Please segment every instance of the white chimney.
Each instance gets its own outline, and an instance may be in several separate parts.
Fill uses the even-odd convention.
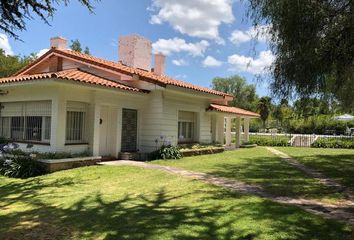
[[[160,53],[158,53],[154,55],[154,73],[157,75],[164,75],[165,73],[165,60],[166,56]]]
[[[143,69],[149,71],[151,70],[152,54],[152,45],[151,41],[143,37],[136,35],[126,36],[120,37],[119,42],[119,48],[118,52],[119,56],[119,61],[126,65],[131,67]]]
[[[57,36],[59,37],[52,37],[50,40],[50,46],[51,48],[55,48],[58,49],[63,50],[67,49],[67,40],[65,38],[61,37]]]

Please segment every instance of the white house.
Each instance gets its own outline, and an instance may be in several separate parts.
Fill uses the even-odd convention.
[[[234,99],[230,95],[168,77],[164,74],[166,57],[159,53],[154,55],[154,66],[151,70],[152,56],[151,41],[139,36],[120,37],[119,46],[119,61],[113,62],[67,49],[67,40],[61,37],[51,38],[51,49],[33,62],[12,76],[0,79],[0,135],[19,143],[23,149],[32,146],[33,150],[45,152],[78,152],[89,151],[94,155],[117,157],[119,152],[150,152],[155,150],[157,146],[156,139],[163,135],[173,144],[189,142],[211,143],[215,142],[224,143],[224,118],[227,118],[226,145],[231,145],[231,118],[236,118],[236,146],[240,145],[241,136],[240,131],[241,123],[244,123],[245,138],[248,139],[249,119],[260,115],[241,109],[227,106],[228,101]]]

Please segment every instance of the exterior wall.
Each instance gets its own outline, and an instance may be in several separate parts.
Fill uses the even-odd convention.
[[[178,142],[178,111],[186,111],[195,112],[197,116],[195,130],[195,140],[204,143],[212,143],[211,126],[211,114],[205,111],[209,104],[207,100],[185,94],[177,94],[166,91],[154,91],[150,93],[150,100],[145,106],[142,115],[143,126],[141,140],[141,151],[146,152],[154,151],[161,145],[163,140],[159,136],[163,136],[175,146]],[[159,141],[157,145],[155,141],[157,139]]]
[[[187,111],[194,112],[196,116],[195,129],[195,140],[204,143],[210,143],[216,139],[220,138],[213,133],[214,119],[211,113],[206,112],[209,103],[207,98],[198,97],[194,97],[189,94],[177,93],[173,91],[161,90],[156,90],[152,91],[148,94],[135,94],[113,90],[101,89],[75,84],[44,81],[43,82],[34,84],[27,84],[10,87],[3,89],[9,91],[9,94],[0,97],[0,102],[50,100],[52,103],[52,114],[51,137],[51,145],[34,144],[33,150],[44,152],[52,151],[77,153],[85,151],[91,151],[95,157],[100,155],[100,115],[102,107],[111,109],[112,119],[112,123],[108,134],[111,134],[109,143],[110,155],[117,157],[120,151],[121,141],[122,108],[135,109],[138,111],[138,149],[141,152],[151,152],[161,145],[162,140],[159,136],[165,136],[167,140],[174,144],[178,144],[178,111]],[[81,102],[89,104],[87,118],[88,144],[66,144],[65,142],[67,101]],[[22,149],[26,149],[27,144],[21,144]],[[217,126],[222,126],[221,119]],[[154,140],[159,139],[158,145]]]

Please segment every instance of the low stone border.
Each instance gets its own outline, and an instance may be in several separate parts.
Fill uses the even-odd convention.
[[[212,148],[207,148],[195,149],[181,150],[181,153],[183,157],[195,156],[200,155],[212,154],[224,152],[225,150],[225,148],[223,147],[214,147]]]
[[[46,169],[46,171],[51,173],[53,172],[70,169],[84,166],[88,166],[95,165],[96,163],[101,161],[101,156],[92,157],[94,156],[90,157],[78,157],[74,158],[58,159],[48,159],[36,160],[42,163]]]

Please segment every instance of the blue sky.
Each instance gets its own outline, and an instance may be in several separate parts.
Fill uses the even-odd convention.
[[[262,34],[267,26],[252,28],[251,21],[247,19],[245,6],[238,0],[176,0],[132,0],[126,1],[102,0],[94,3],[95,9],[93,15],[76,1],[71,1],[70,6],[58,6],[57,11],[53,19],[49,19],[51,26],[47,25],[37,18],[27,21],[27,30],[18,33],[23,42],[8,38],[8,44],[4,38],[0,40],[0,47],[6,48],[8,53],[24,55],[38,52],[49,47],[49,38],[55,36],[62,36],[70,40],[79,39],[82,44],[89,47],[92,55],[116,61],[118,57],[117,38],[122,35],[137,34],[147,37],[153,42],[154,50],[167,54],[167,75],[204,86],[210,86],[212,78],[217,76],[224,77],[237,74],[246,78],[249,83],[256,83],[258,95],[264,95],[269,94],[266,82],[258,82],[254,76],[261,75],[265,80],[268,76],[263,69],[271,63],[274,58],[267,46],[267,34]]]

